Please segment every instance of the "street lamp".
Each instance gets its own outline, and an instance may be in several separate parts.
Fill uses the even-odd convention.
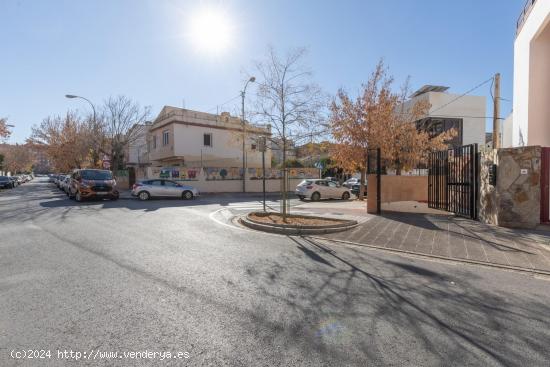
[[[246,190],[246,142],[245,144],[246,137],[246,133],[245,110],[245,99],[246,89],[249,83],[255,82],[255,76],[251,76],[244,86],[243,90],[241,91],[242,103],[242,124],[243,132],[242,157],[243,163],[242,161],[243,169],[243,184],[242,186],[243,194]]]
[[[97,128],[96,115],[96,110],[94,104],[88,99],[84,97],[70,94],[66,94],[65,97],[69,99],[74,99],[76,98],[84,100],[89,103],[93,111],[93,129],[95,129]],[[95,165],[97,157],[93,156],[92,159],[94,160],[93,164]],[[94,137],[94,139],[96,138],[98,137]]]
[[[93,112],[93,120],[95,126],[96,120],[96,110],[94,104],[88,99],[84,97],[78,96],[76,95],[66,94],[65,97],[71,99],[77,98],[82,99],[89,103],[92,108]]]

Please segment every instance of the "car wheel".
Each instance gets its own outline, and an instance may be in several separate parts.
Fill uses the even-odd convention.
[[[302,201],[306,200],[305,199],[305,197],[303,196],[299,196],[299,200]]]
[[[342,196],[342,200],[349,200],[350,196],[349,192],[344,192]]]
[[[138,194],[138,198],[142,201],[144,201],[149,200],[150,196],[149,192],[143,191]]]
[[[319,201],[321,197],[319,193],[320,192],[314,192],[311,197],[311,200],[314,201]]]
[[[81,202],[82,200],[82,199],[80,191],[77,191],[75,195],[75,199],[77,202]]]
[[[193,193],[190,191],[184,191],[182,194],[182,198],[185,200],[191,200],[193,197]]]

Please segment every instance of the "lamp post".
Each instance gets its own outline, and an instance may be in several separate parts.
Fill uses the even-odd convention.
[[[246,192],[246,137],[246,133],[245,110],[245,102],[246,88],[250,82],[255,82],[255,78],[253,75],[245,84],[243,90],[241,91],[242,103],[242,125],[243,133],[242,154],[243,178],[243,183],[242,187],[243,193]]]
[[[84,97],[76,95],[68,94],[66,94],[65,97],[69,99],[75,99],[75,98],[84,100],[87,102],[88,102],[92,109],[93,113],[93,129],[96,129],[96,123],[97,125],[96,118],[96,110],[94,104],[88,99]],[[94,166],[96,162],[96,157],[92,156],[93,161]]]
[[[92,108],[93,112],[93,120],[95,126],[96,120],[96,110],[94,104],[88,99],[84,97],[75,95],[68,94],[64,97],[71,99],[77,98],[82,99],[89,103]]]

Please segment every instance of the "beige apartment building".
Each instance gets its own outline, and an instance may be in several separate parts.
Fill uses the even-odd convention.
[[[145,163],[152,167],[191,167],[196,168],[213,167],[218,168],[243,167],[243,146],[242,142],[243,128],[241,119],[225,112],[218,115],[169,106],[165,106],[154,121],[147,128],[145,136],[130,151],[134,153],[129,156],[131,163]],[[258,148],[258,137],[263,136],[271,137],[271,130],[269,125],[257,125],[246,123],[245,129],[245,159],[247,168],[262,168],[262,155]],[[268,149],[265,155],[266,167],[270,169],[271,153]]]

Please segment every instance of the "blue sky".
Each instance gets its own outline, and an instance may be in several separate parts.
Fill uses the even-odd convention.
[[[30,133],[31,126],[51,114],[63,114],[69,107],[84,112],[89,107],[82,102],[63,98],[68,93],[83,95],[99,105],[110,95],[124,94],[144,105],[151,106],[154,117],[164,105],[184,106],[190,109],[216,111],[216,106],[238,95],[247,71],[252,70],[253,61],[262,58],[269,43],[280,51],[305,45],[309,49],[308,62],[314,72],[314,77],[326,93],[333,94],[342,86],[352,93],[366,80],[376,62],[383,57],[398,82],[410,75],[413,90],[425,84],[447,85],[453,92],[462,93],[498,72],[502,73],[502,97],[512,99],[513,51],[516,19],[525,0],[464,0],[460,1],[440,0],[329,1],[265,0],[251,1],[237,0],[219,1],[145,0],[0,0],[0,116],[7,116],[15,126],[10,142],[22,142]],[[222,8],[229,22],[234,25],[230,47],[223,53],[213,54],[199,50],[187,35],[190,19],[205,6]],[[489,95],[488,84],[473,94]],[[503,115],[511,112],[511,104],[503,102]],[[233,111],[235,106],[230,104],[221,109]]]

